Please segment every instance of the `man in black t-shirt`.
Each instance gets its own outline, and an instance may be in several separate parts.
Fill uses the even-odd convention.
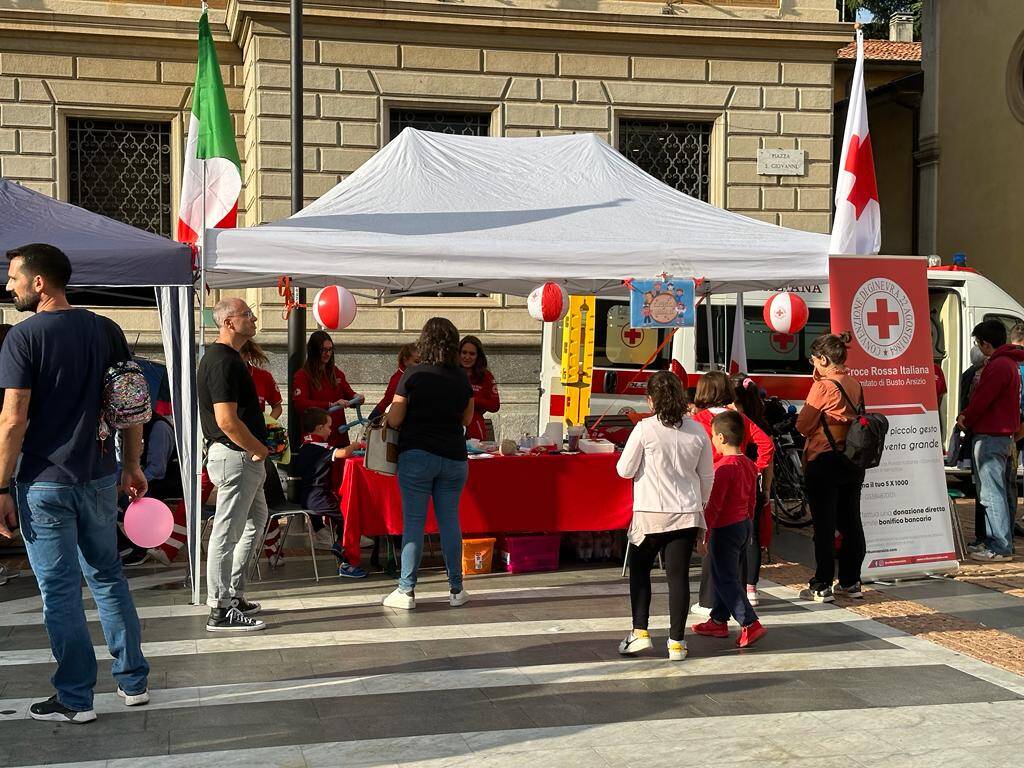
[[[9,484],[20,452],[21,458],[15,488],[23,538],[43,600],[43,616],[57,668],[53,681],[58,694],[29,708],[32,719],[78,724],[97,719],[92,702],[98,667],[82,604],[81,582],[83,574],[94,598],[113,662],[112,671],[124,702],[130,706],[148,703],[148,665],[141,651],[141,628],[116,545],[117,498],[113,437],[99,440],[101,393],[108,366],[132,358],[121,330],[107,319],[69,305],[65,292],[72,271],[68,256],[50,244],[31,244],[6,252],[10,261],[7,287],[18,310],[35,313],[11,329],[0,353],[0,387],[6,389],[0,426],[0,535],[10,538],[17,521]],[[142,424],[121,431],[123,454],[121,487],[133,500],[147,493],[147,482],[140,465]]]
[[[244,301],[231,297],[214,306],[213,315],[219,330],[217,341],[208,347],[198,367],[197,376],[199,413],[203,433],[208,443],[207,469],[211,480],[217,488],[217,505],[210,539],[207,566],[207,603],[211,608],[207,631],[249,631],[266,629],[265,622],[251,618],[260,608],[259,604],[246,600],[244,594],[249,560],[256,537],[266,526],[268,511],[264,490],[266,475],[264,460],[268,455],[266,426],[253,381],[238,350],[256,334],[256,318]]]

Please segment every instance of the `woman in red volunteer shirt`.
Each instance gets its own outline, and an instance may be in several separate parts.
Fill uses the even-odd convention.
[[[486,412],[497,412],[500,407],[500,400],[494,377],[488,369],[487,358],[480,340],[474,336],[465,336],[460,343],[460,362],[468,377],[473,390],[474,410],[473,420],[466,430],[466,439],[486,440],[486,427],[484,416]]]
[[[727,374],[719,371],[711,371],[701,376],[697,385],[694,401],[698,410],[693,417],[703,427],[711,438],[711,423],[716,415],[734,407],[736,396],[735,390]],[[740,450],[745,454],[751,446],[756,447],[757,455],[755,465],[759,475],[770,482],[770,474],[774,452],[774,444],[770,436],[745,415],[743,415],[744,433]],[[702,568],[699,604],[694,611],[708,616],[714,600],[714,593],[709,564],[705,558]],[[722,457],[713,444],[713,459],[717,463]]]
[[[398,368],[391,378],[382,399],[376,405],[370,415],[371,420],[383,414],[393,401],[399,383],[407,368],[419,364],[419,355],[415,343],[408,343],[401,347],[398,354]]]
[[[295,373],[292,384],[293,404],[300,419],[307,408],[314,407],[329,411],[333,417],[329,444],[333,447],[346,447],[350,442],[347,433],[339,433],[338,428],[346,423],[345,408],[358,396],[348,383],[343,372],[335,366],[335,348],[331,337],[324,331],[318,330],[311,334],[307,343],[307,356],[303,367]]]
[[[266,411],[266,407],[270,405],[270,417],[278,420],[282,412],[282,397],[274,378],[268,369],[269,360],[266,354],[255,341],[249,340],[239,352],[246,363],[255,386],[261,410]]]

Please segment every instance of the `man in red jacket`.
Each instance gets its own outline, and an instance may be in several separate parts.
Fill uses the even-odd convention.
[[[1007,344],[1006,328],[999,320],[983,321],[973,329],[972,334],[978,347],[988,358],[970,402],[957,420],[958,426],[973,433],[972,458],[979,482],[978,495],[986,510],[987,539],[985,548],[971,554],[972,559],[983,562],[1002,562],[1012,559],[1012,522],[1007,504],[1006,469],[1014,435],[1020,427],[1021,380],[1020,365],[1024,360],[1024,348]]]

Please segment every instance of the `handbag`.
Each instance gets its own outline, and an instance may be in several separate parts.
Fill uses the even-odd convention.
[[[398,461],[398,430],[387,425],[386,416],[382,415],[370,421],[366,431],[365,439],[366,445],[364,463],[366,469],[385,475],[393,476],[397,475]]]
[[[830,430],[824,412],[819,414],[821,426],[832,450],[846,459],[856,468],[865,470],[877,467],[881,462],[884,451],[885,439],[890,425],[884,415],[866,412],[862,391],[859,405],[853,403],[840,383],[833,378],[832,382],[838,389],[846,403],[853,409],[855,416],[850,425],[844,447],[840,449]]]

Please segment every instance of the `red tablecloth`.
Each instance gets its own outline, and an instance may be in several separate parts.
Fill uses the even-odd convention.
[[[618,454],[578,455],[503,456],[470,460],[468,480],[460,501],[460,522],[465,534],[486,533],[597,531],[627,528],[632,514],[632,482],[619,477],[614,469]],[[344,520],[344,545],[350,564],[360,563],[360,535],[400,534],[403,528],[401,498],[396,478],[366,470],[360,457],[346,461],[340,493]],[[427,531],[437,531],[432,510],[428,518]]]

